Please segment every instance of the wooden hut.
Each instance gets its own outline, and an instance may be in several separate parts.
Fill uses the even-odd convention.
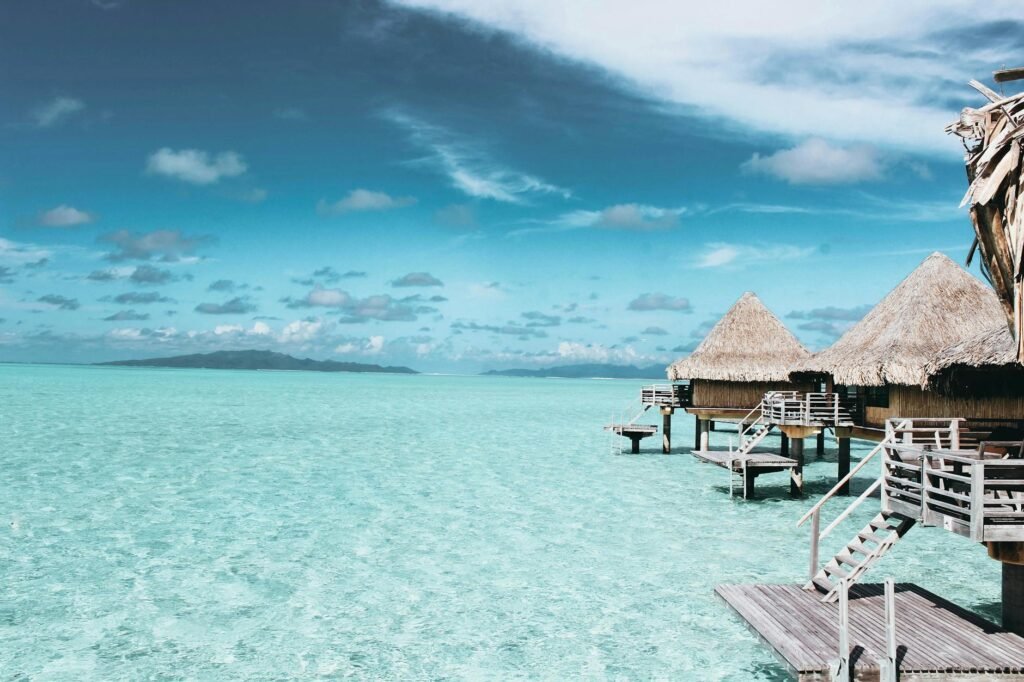
[[[740,421],[758,405],[766,392],[774,390],[806,390],[810,387],[806,382],[794,383],[789,378],[789,372],[793,365],[809,358],[811,354],[754,293],[746,291],[715,325],[692,353],[668,366],[668,376],[672,381],[689,380],[692,390],[691,404],[686,410],[697,418],[697,449],[706,449],[706,435],[711,421]]]
[[[886,419],[893,417],[924,417],[957,416],[972,419],[1001,419],[1020,414],[1020,401],[958,396],[934,390],[929,378],[940,370],[933,364],[950,350],[1000,326],[1007,327],[1003,311],[993,291],[943,254],[936,252],[928,257],[859,322],[830,347],[796,367],[790,376],[795,379],[819,379],[831,385],[852,404],[857,426],[853,435],[875,439],[881,439]]]

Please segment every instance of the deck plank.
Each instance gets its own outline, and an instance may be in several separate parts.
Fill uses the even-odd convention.
[[[935,679],[962,680],[986,679],[999,680],[1024,680],[1024,638],[1009,632],[916,585],[900,583],[896,587],[896,638],[900,654],[899,667],[902,674],[938,675]],[[821,603],[821,593],[803,590],[799,585],[746,585],[718,585],[716,592],[775,652],[802,679],[811,679],[821,674],[838,655],[837,604]],[[869,584],[852,587],[850,599],[850,645],[856,659],[852,664],[856,677],[868,679],[878,676],[878,659],[885,650],[884,613],[884,589],[882,585]]]

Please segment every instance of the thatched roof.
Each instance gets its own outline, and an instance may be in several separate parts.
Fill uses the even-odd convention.
[[[790,367],[795,363],[809,357],[810,353],[769,309],[751,292],[746,292],[715,325],[696,349],[687,357],[681,359],[669,366],[668,375],[671,380],[694,379],[747,382],[786,381]]]
[[[952,345],[962,342],[1006,322],[998,299],[992,290],[944,255],[937,252],[929,256],[861,320],[830,347],[794,369],[793,376],[805,376],[809,374],[831,374],[836,384],[870,386],[889,384],[922,386],[927,383],[927,365]]]
[[[1004,323],[985,330],[966,340],[944,349],[925,369],[928,379],[927,388],[949,395],[997,391],[1009,381],[1020,383],[1024,376],[1024,366],[1018,363],[1016,354],[1017,346],[1008,326]]]

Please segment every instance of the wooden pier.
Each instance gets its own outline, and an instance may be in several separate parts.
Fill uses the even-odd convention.
[[[969,682],[1024,681],[1024,639],[914,584],[897,584],[895,594],[895,644],[898,678],[903,682],[946,680]],[[796,585],[748,584],[718,586],[715,591],[773,650],[800,682],[825,682],[831,679],[830,666],[839,656],[839,605],[821,601],[821,593]],[[887,652],[883,585],[862,584],[850,588],[848,644],[851,680],[880,680],[881,664]]]

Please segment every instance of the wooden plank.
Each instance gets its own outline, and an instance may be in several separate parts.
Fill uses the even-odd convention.
[[[1009,632],[915,585],[899,584],[894,593],[896,645],[901,651],[900,670],[902,674],[932,675],[946,680],[1013,679],[1024,680],[1024,638]],[[721,585],[715,591],[773,650],[802,679],[820,675],[837,655],[838,635],[835,604],[820,603],[820,593],[804,591],[799,585]],[[879,673],[879,658],[892,646],[887,637],[884,588],[880,585],[856,585],[850,593],[850,646],[856,659],[850,662],[857,679],[875,678]]]
[[[993,71],[993,77],[994,81],[999,83],[1012,81],[1022,79],[1024,79],[1024,67],[1020,67],[1016,68],[1004,69]]]

